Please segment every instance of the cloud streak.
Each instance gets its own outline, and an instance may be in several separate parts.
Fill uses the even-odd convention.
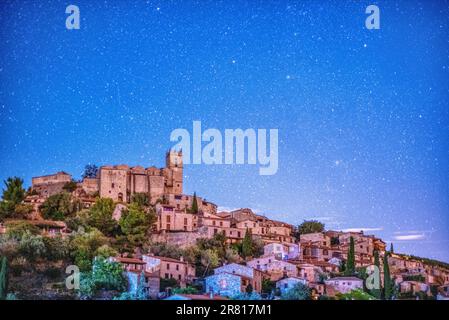
[[[400,241],[407,241],[420,240],[425,238],[424,234],[411,234],[409,235],[402,235],[394,236],[394,239]]]

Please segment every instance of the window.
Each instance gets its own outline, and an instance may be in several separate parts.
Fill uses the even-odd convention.
[[[167,270],[170,270],[170,265],[168,262],[166,265]]]
[[[179,265],[177,263],[176,268],[176,270],[179,271]]]
[[[169,223],[171,222],[171,216],[166,216],[166,222]]]
[[[220,222],[220,226],[223,226],[223,222],[221,220]]]
[[[169,278],[169,274],[167,273],[166,272],[164,276],[166,280],[167,279]]]
[[[181,280],[181,275],[178,275],[178,280],[182,281]]]
[[[186,218],[184,218],[184,224],[187,225],[188,221],[188,219]]]
[[[115,186],[115,184],[113,183],[111,183],[111,188],[114,188]]]

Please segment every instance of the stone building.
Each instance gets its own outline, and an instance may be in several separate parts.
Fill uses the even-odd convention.
[[[71,175],[62,171],[57,173],[43,176],[33,177],[32,180],[32,190],[41,196],[41,197],[46,198],[52,195],[62,192],[64,185],[72,180]]]
[[[169,151],[166,155],[166,167],[159,169],[155,167],[144,168],[140,166],[130,167],[128,165],[106,166],[100,167],[99,174],[99,189],[100,197],[105,198],[110,198],[115,201],[130,202],[133,194],[138,193],[147,193],[151,202],[154,203],[159,200],[163,200],[165,195],[181,195],[183,191],[183,172],[182,151]]]

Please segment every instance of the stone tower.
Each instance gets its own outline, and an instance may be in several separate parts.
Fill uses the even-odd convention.
[[[166,153],[166,168],[167,172],[166,183],[167,193],[172,194],[183,194],[183,169],[182,150],[179,151],[171,150]]]

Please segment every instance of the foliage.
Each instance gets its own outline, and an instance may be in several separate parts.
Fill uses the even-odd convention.
[[[112,199],[108,198],[98,198],[93,206],[89,209],[88,224],[93,227],[96,228],[106,235],[112,235],[113,231],[117,228],[117,222],[113,218],[113,213],[115,205]]]
[[[314,220],[307,220],[309,221],[304,220],[304,222],[297,227],[297,232],[299,235],[304,234],[315,233],[324,231],[325,225],[322,223],[318,221]]]
[[[156,221],[156,216],[152,213],[146,213],[138,203],[134,202],[129,205],[127,209],[123,210],[119,223],[122,233],[126,236],[127,244],[131,246],[132,248],[137,246],[140,247],[142,246],[146,238],[146,234],[150,226]]]
[[[134,193],[131,198],[131,202],[137,203],[139,206],[144,207],[148,207],[150,204],[149,198],[147,194],[145,193]]]
[[[241,293],[237,294],[231,297],[232,300],[262,300],[261,296],[256,292],[252,291],[254,292],[247,293],[249,292]]]
[[[394,249],[392,241],[390,244],[390,252],[389,250],[390,254],[394,253]]]
[[[264,278],[262,281],[262,292],[270,294],[271,293],[275,290],[276,286],[276,282],[269,279]]]
[[[23,180],[17,177],[9,177],[4,183],[6,188],[4,189],[3,190],[3,195],[2,197],[3,201],[11,202],[15,205],[19,204],[20,203],[24,200],[26,193],[25,189],[23,187]]]
[[[96,178],[98,173],[98,168],[97,166],[92,164],[89,164],[85,166],[83,175],[82,176],[83,180],[85,178]]]
[[[379,273],[378,275],[378,279],[375,279],[375,282],[378,282],[380,286],[381,281],[380,276],[380,263],[379,254],[378,250],[374,250],[374,264],[378,269]],[[380,287],[379,289],[372,289],[370,292],[375,298],[380,299],[382,294],[381,291]]]
[[[70,255],[74,260],[75,264],[79,267],[81,271],[86,271],[90,270],[92,263],[92,259],[97,255],[99,248],[104,245],[108,244],[108,240],[98,229],[94,229],[89,232],[77,232],[72,235],[70,243]]]
[[[115,290],[122,291],[126,289],[126,280],[123,274],[123,268],[121,264],[117,262],[113,262],[102,258],[96,258],[93,263],[91,272],[81,274],[80,285],[80,295],[83,297],[90,298],[100,290]]]
[[[354,275],[355,273],[355,250],[354,239],[351,235],[350,240],[350,245],[348,249],[348,252],[346,266],[345,272],[344,270],[345,275]]]
[[[284,300],[310,300],[311,298],[311,294],[310,290],[307,286],[302,283],[297,283],[294,287],[288,290],[281,295],[281,299]]]
[[[198,294],[199,292],[199,290],[197,288],[189,286],[188,286],[184,288],[176,288],[173,290],[173,294]]]
[[[39,228],[29,222],[25,221],[10,221],[6,223],[7,231],[7,236],[14,239],[19,240],[22,238],[25,233],[29,233],[35,235],[39,234],[40,232]]]
[[[192,203],[192,205],[190,209],[190,212],[195,214],[198,213],[198,203],[197,201],[196,192],[194,192]]]
[[[157,256],[167,257],[175,259],[179,259],[183,254],[183,250],[176,246],[169,243],[157,242],[153,243],[151,243],[148,249],[153,254]]]
[[[7,296],[8,286],[8,276],[9,278],[8,271],[8,262],[6,257],[0,257],[0,300],[5,300]]]
[[[178,288],[179,286],[179,285],[178,281],[174,278],[160,278],[160,291],[162,292],[166,291],[167,288]]]
[[[41,257],[45,256],[46,252],[46,247],[42,235],[34,235],[28,232],[25,232],[19,242],[19,253],[25,257],[32,262]]]
[[[338,237],[331,237],[330,242],[331,246],[339,245],[340,243],[340,242]]]
[[[118,255],[118,252],[113,248],[106,244],[104,245],[103,245],[96,250],[96,254],[94,254],[98,257],[106,259],[110,257],[114,257]]]
[[[201,251],[201,258],[200,258],[202,266],[205,268],[204,271],[204,275],[208,274],[208,271],[219,266],[219,259],[216,251],[211,249],[206,249],[208,250]]]
[[[14,216],[18,218],[26,218],[29,214],[33,212],[33,205],[29,204],[22,203],[20,204],[15,205],[14,210]]]
[[[25,198],[26,192],[23,186],[23,180],[17,177],[9,177],[5,182],[4,180],[5,188],[3,191],[2,200],[0,203],[0,219],[7,218],[13,216],[16,206],[20,204]]]
[[[67,216],[71,216],[82,208],[81,202],[77,200],[73,200],[71,195],[66,192],[62,192],[57,194],[52,195],[46,199],[44,203],[40,206],[40,210],[42,215],[45,219],[56,220],[64,220]]]
[[[253,241],[251,232],[247,227],[246,231],[242,244],[242,257],[247,258],[252,256],[253,254]]]
[[[389,266],[388,261],[388,253],[386,252],[384,256],[383,266],[384,276],[384,299],[389,300],[392,298],[393,290],[393,285],[394,285],[391,278]]]
[[[377,299],[373,296],[365,292],[361,289],[354,289],[349,292],[344,294],[342,293],[337,293],[337,295],[336,295],[339,300],[375,300]]]

